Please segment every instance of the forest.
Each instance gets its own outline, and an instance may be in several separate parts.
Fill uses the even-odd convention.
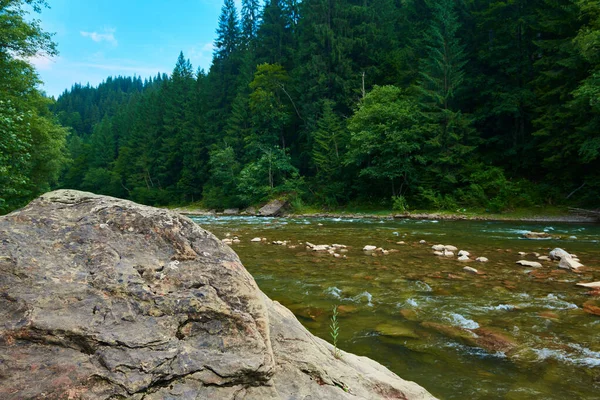
[[[7,212],[52,187],[80,189],[155,205],[197,204],[218,209],[255,205],[272,198],[285,198],[294,206],[310,205],[331,210],[351,203],[405,209],[453,210],[464,207],[495,211],[546,204],[600,207],[600,2],[593,0],[271,0],[242,0],[238,11],[233,0],[223,1],[210,70],[195,69],[182,52],[174,63],[173,73],[148,77],[109,77],[97,87],[78,83],[55,99],[47,97],[38,89],[37,74],[25,58],[40,52],[56,54],[56,45],[38,23],[25,19],[25,3],[40,12],[46,2],[40,0],[0,0],[0,212]]]

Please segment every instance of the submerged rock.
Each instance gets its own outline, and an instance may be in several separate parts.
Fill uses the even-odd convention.
[[[463,270],[464,271],[469,273],[476,274],[478,273],[478,270],[474,268],[470,267],[464,267]]]
[[[262,293],[233,250],[189,219],[171,211],[142,206],[128,201],[81,192],[63,190],[46,194],[23,209],[0,218],[0,242],[3,246],[0,261],[0,349],[2,383],[0,389],[1,399],[43,398],[56,399],[76,398],[89,399],[130,398],[138,399],[222,399],[245,398],[253,399],[312,398],[318,399],[383,398],[429,399],[434,397],[414,383],[405,381],[374,361],[343,352],[341,361],[335,358],[330,344],[310,334],[286,308],[268,298]]]
[[[376,330],[383,336],[402,338],[409,338],[418,339],[419,337],[413,329],[397,324],[384,323],[377,325]]]
[[[587,313],[598,316],[600,316],[600,308],[599,304],[592,301],[588,301],[583,304],[583,310]]]

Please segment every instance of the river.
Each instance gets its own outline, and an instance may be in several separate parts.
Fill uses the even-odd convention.
[[[599,298],[587,295],[588,289],[575,286],[576,282],[600,281],[600,226],[583,224],[462,221],[284,218],[201,216],[192,219],[221,238],[238,236],[240,243],[231,245],[264,292],[290,309],[310,332],[331,342],[329,323],[333,306],[338,306],[340,333],[338,345],[341,349],[377,360],[403,378],[417,382],[441,399],[600,399],[600,317],[584,312],[583,303],[600,305]],[[519,260],[539,261],[536,254],[545,255],[556,246],[576,255],[586,267],[579,273],[558,269],[554,261],[541,261],[543,268],[528,268],[515,264]],[[461,262],[454,258],[434,256],[431,246],[435,244],[453,245],[472,254],[469,258],[486,257],[489,262]],[[341,244],[348,247],[337,258],[329,253],[306,251],[305,242],[316,244]],[[546,231],[556,238],[548,240],[527,240],[520,237],[526,231]],[[391,251],[386,255],[362,251],[364,245],[373,245]],[[465,265],[477,269],[478,274],[463,271]],[[266,242],[250,242],[253,237],[267,238]],[[286,245],[273,245],[271,241],[287,241]]]

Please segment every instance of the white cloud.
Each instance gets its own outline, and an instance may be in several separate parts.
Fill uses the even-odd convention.
[[[158,67],[127,66],[118,64],[108,64],[86,63],[76,63],[72,66],[85,68],[98,69],[108,71],[112,71],[117,73],[128,72],[136,73],[138,75],[154,75],[162,71],[169,71],[164,68]]]
[[[43,54],[39,54],[32,57],[25,59],[39,71],[44,70],[51,70],[56,63],[59,59],[57,56],[53,58]]]
[[[99,43],[105,41],[113,45],[113,46],[117,46],[118,42],[114,35],[117,29],[111,28],[105,28],[104,33],[92,32],[80,31],[80,34],[84,37],[89,37],[95,42]]]
[[[184,52],[184,55],[189,58],[192,63],[195,67],[200,67],[206,70],[209,68],[212,61],[214,46],[212,42],[208,42],[206,43],[197,45],[192,47],[186,52]]]

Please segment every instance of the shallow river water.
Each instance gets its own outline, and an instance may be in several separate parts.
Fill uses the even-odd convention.
[[[378,361],[405,379],[415,381],[441,399],[600,399],[600,317],[583,311],[584,303],[600,307],[600,298],[587,295],[588,289],[574,286],[576,282],[600,281],[600,226],[550,223],[447,221],[423,221],[407,220],[227,217],[204,216],[193,218],[198,224],[222,238],[228,234],[240,237],[241,243],[231,245],[264,292],[290,309],[310,332],[331,342],[329,328],[332,306],[339,306],[340,348]],[[521,259],[537,261],[534,251],[544,256],[556,246],[576,254],[585,266],[580,273],[557,269],[557,263],[543,260],[541,269],[525,268],[514,263]],[[433,255],[432,244],[452,245],[471,253],[471,259],[482,255],[490,260],[486,263],[463,262]],[[348,249],[337,258],[325,252],[312,252],[305,249],[305,242],[316,244],[344,244]],[[530,230],[547,232],[557,238],[547,240],[521,240],[521,234]],[[373,245],[392,251],[387,255],[364,253],[364,245]],[[464,272],[465,265],[476,268],[480,274]],[[254,243],[249,240],[255,237],[267,238],[267,242]],[[270,244],[276,240],[289,242],[286,246]]]

